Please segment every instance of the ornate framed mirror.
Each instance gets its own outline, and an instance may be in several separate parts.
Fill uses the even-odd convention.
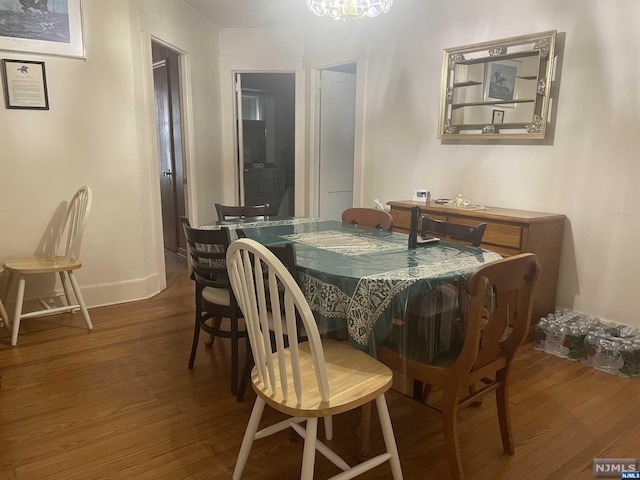
[[[544,139],[548,120],[552,77],[555,53],[556,30],[457,47],[444,49],[441,89],[441,102],[438,129],[438,139]]]

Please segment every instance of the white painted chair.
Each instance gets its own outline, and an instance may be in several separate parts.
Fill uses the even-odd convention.
[[[92,331],[93,327],[83,298],[73,272],[82,266],[79,256],[85,223],[92,206],[92,193],[89,187],[83,186],[76,193],[67,207],[60,230],[54,244],[54,254],[64,248],[64,256],[36,257],[25,257],[10,259],[4,262],[4,268],[10,273],[7,288],[7,295],[11,292],[13,283],[18,282],[14,314],[12,320],[11,345],[16,346],[21,320],[40,316],[81,310],[88,329]],[[22,314],[26,277],[32,274],[58,273],[60,277],[67,303],[65,306],[53,308],[41,299],[38,300],[45,309]],[[75,295],[77,302],[72,302],[71,289]]]
[[[312,480],[314,471],[316,449],[343,471],[331,479],[351,479],[389,460],[394,480],[402,480],[402,473],[393,431],[384,394],[392,385],[392,372],[383,364],[346,343],[321,339],[310,308],[299,287],[282,263],[265,247],[251,239],[241,239],[231,244],[227,251],[227,266],[230,282],[239,305],[244,315],[255,363],[252,373],[252,386],[257,396],[241,447],[233,475],[234,480],[240,479],[254,441],[292,427],[305,441],[301,472],[301,480]],[[317,439],[318,418],[325,418],[361,407],[375,399],[387,451],[353,467]],[[265,404],[291,417],[281,422],[257,431]],[[297,343],[296,312],[306,331],[308,342]],[[275,353],[272,349],[269,327],[269,315],[273,315],[272,325],[275,338]],[[284,348],[283,320],[290,345]],[[270,308],[266,299],[265,279],[269,287]],[[298,425],[306,420],[306,429]]]

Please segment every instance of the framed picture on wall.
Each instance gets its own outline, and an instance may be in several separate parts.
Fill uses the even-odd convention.
[[[500,110],[493,110],[492,119],[492,124],[501,124],[503,123],[504,115],[504,111]]]
[[[81,8],[81,0],[0,0],[0,50],[26,52],[47,55],[58,55],[85,58],[85,53],[83,34]]]
[[[5,106],[9,109],[25,109],[48,110],[49,106],[46,79],[45,62],[14,60],[2,59],[2,81],[4,88]]]
[[[497,101],[505,101],[517,99],[517,91],[516,91],[518,71],[521,63],[517,61],[502,60],[488,63],[485,66],[485,77],[484,86],[485,84],[484,99],[486,102]],[[501,107],[511,108],[515,108],[515,104],[500,104]]]

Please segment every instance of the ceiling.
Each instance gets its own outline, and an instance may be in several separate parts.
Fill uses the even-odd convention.
[[[186,4],[223,29],[266,28],[305,28],[325,25],[334,21],[330,19],[317,17],[307,9],[305,0],[181,0]]]

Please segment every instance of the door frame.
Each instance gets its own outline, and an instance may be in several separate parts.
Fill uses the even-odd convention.
[[[158,290],[149,292],[150,296],[166,288],[166,272],[164,256],[164,245],[162,227],[162,211],[159,179],[159,170],[153,74],[152,41],[172,50],[178,54],[181,113],[181,122],[183,146],[183,159],[184,175],[187,180],[185,191],[185,212],[192,222],[197,222],[197,214],[195,162],[195,142],[193,124],[193,107],[191,71],[191,54],[143,30],[141,32],[142,50],[142,57],[144,65],[144,76],[147,124],[148,126],[149,172],[151,200],[151,216],[153,228],[152,242],[155,262],[155,271],[158,275],[157,284]]]
[[[356,95],[354,141],[353,207],[364,206],[364,174],[366,94],[367,82],[367,58],[358,58],[353,60],[313,67],[310,74],[309,129],[309,179],[307,200],[309,208],[309,214],[313,216],[319,215],[320,150],[320,72],[334,67],[356,63]]]
[[[289,73],[295,75],[294,81],[295,85],[294,99],[295,103],[294,132],[294,153],[295,185],[307,185],[307,168],[305,158],[305,72],[301,70],[282,69],[274,70],[232,69],[230,73],[231,111],[232,120],[233,150],[233,197],[237,202],[240,197],[240,168],[238,155],[239,149],[238,138],[236,88],[236,74],[267,73]],[[296,188],[294,201],[295,207],[295,216],[308,215],[308,196],[303,188]]]

